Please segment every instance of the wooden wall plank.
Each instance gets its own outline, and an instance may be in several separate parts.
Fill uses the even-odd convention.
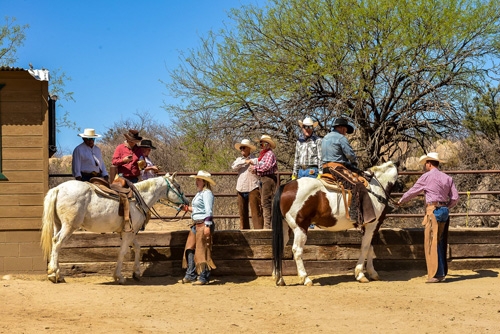
[[[23,217],[28,218],[42,218],[43,205],[33,206],[21,206],[15,205],[13,206],[2,206],[0,212],[0,218],[19,218]]]
[[[18,194],[14,194],[10,195],[0,194],[0,206],[16,206],[14,205],[22,206],[39,205],[43,205],[44,194],[26,194],[22,195]]]
[[[23,160],[14,159],[10,160],[3,160],[3,162],[2,167],[4,172],[16,170],[23,171],[39,171],[44,170],[44,166],[46,165],[41,159],[39,160]]]
[[[3,137],[10,136],[25,136],[28,134],[32,135],[43,136],[44,132],[44,127],[41,125],[22,125],[2,124],[2,133]]]
[[[34,147],[30,148],[24,147],[26,148],[4,148],[2,152],[2,157],[4,161],[7,160],[42,160],[44,151],[42,147]]]
[[[7,230],[39,230],[41,226],[41,217],[34,218],[18,217],[13,218],[11,217],[4,218],[0,217],[0,231]]]
[[[471,258],[494,257],[500,257],[500,244],[450,244],[450,253],[453,258]]]
[[[43,183],[18,183],[2,182],[0,189],[0,194],[11,194],[15,193],[18,194],[34,194],[39,193],[37,194],[43,193],[44,195],[45,189]]]
[[[44,147],[43,137],[38,135],[31,136],[6,136],[2,137],[2,148],[25,148],[40,147]]]
[[[3,172],[4,176],[11,182],[24,183],[35,183],[39,182],[45,178],[46,176],[43,171],[9,171],[4,169]]]
[[[357,261],[349,260],[338,260],[336,261],[328,261],[306,262],[305,266],[309,275],[345,274],[339,277],[324,277],[313,280],[323,285],[333,285],[341,281],[354,281],[353,270]],[[272,264],[270,260],[250,260],[246,261],[236,260],[216,260],[217,269],[213,270],[212,277],[231,275],[232,276],[271,276]],[[61,263],[61,270],[64,276],[95,275],[112,276],[117,263],[107,262],[92,262],[90,263]],[[185,272],[181,267],[181,261],[159,261],[141,263],[141,272],[144,277],[174,276],[173,281],[166,278],[166,284],[173,283],[182,278]],[[425,276],[426,266],[424,260],[381,261],[376,260],[376,267],[379,273],[384,272],[381,280],[391,280],[390,271],[401,270],[421,271]],[[467,270],[482,271],[476,275],[483,275],[490,268],[500,268],[500,258],[452,260],[448,264],[450,270]],[[297,275],[295,264],[291,259],[283,262],[283,275]],[[133,262],[124,262],[122,274],[129,278],[133,275]],[[274,280],[270,277],[270,284],[274,284]],[[496,276],[496,271],[491,274]]]

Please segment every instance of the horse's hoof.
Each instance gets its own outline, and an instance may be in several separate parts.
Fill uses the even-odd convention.
[[[310,280],[309,280],[303,285],[308,286],[313,286],[313,282]]]
[[[359,279],[358,278],[358,282],[363,283],[369,283],[370,281],[369,279],[364,276],[362,277]]]
[[[135,281],[141,281],[141,279],[140,274],[133,273],[133,276],[132,276]]]
[[[48,280],[49,280],[53,283],[58,283],[57,279],[55,275],[56,274],[50,274],[52,275],[48,275]]]
[[[276,283],[277,286],[286,286],[286,284],[283,278],[280,278]]]
[[[375,281],[379,281],[381,280],[379,276],[380,275],[370,275],[370,280]]]

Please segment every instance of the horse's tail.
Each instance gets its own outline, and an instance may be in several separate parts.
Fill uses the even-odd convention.
[[[41,246],[45,261],[50,258],[52,247],[52,241],[54,232],[55,216],[55,209],[56,201],[58,193],[58,187],[49,190],[45,197],[44,201],[44,205],[42,221],[41,240]]]
[[[284,249],[283,222],[283,216],[280,207],[280,201],[284,186],[285,185],[281,185],[277,190],[274,196],[272,212],[272,234],[273,236],[272,241],[273,263],[273,273],[277,281],[281,278],[282,266],[282,260]]]

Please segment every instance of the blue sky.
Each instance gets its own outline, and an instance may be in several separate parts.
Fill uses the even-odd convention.
[[[135,118],[134,114],[147,111],[161,122],[168,125],[169,121],[168,114],[161,108],[163,101],[176,102],[167,93],[166,87],[158,80],[169,81],[168,70],[176,69],[179,64],[179,53],[200,46],[200,37],[206,36],[210,30],[217,31],[231,22],[227,14],[230,9],[247,4],[264,5],[266,0],[144,0],[140,1],[120,0],[45,0],[0,0],[1,24],[6,16],[15,17],[19,25],[29,24],[24,45],[18,49],[18,60],[15,66],[28,69],[31,62],[36,70],[43,68],[65,73],[72,80],[66,82],[66,91],[74,93],[75,102],[63,101],[63,108],[58,108],[58,117],[67,111],[71,119],[82,132],[84,128],[95,128],[97,133],[102,134],[117,121],[122,119]],[[60,128],[57,135],[58,149],[69,155],[75,146],[82,142],[75,129]]]

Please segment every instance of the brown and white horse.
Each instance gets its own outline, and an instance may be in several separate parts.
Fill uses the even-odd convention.
[[[277,285],[285,285],[282,275],[282,259],[284,248],[289,238],[289,228],[294,232],[294,238],[292,250],[297,267],[298,275],[303,285],[313,285],[306,272],[302,257],[303,249],[307,239],[307,230],[311,224],[330,231],[343,231],[355,227],[354,222],[346,218],[344,201],[341,193],[327,190],[321,181],[313,178],[300,178],[280,186],[274,197],[272,221],[273,235],[273,275]],[[369,282],[364,273],[364,262],[367,261],[366,270],[372,280],[379,280],[378,275],[373,266],[374,251],[371,244],[373,235],[377,231],[385,214],[390,192],[398,177],[397,167],[390,161],[381,165],[370,168],[374,175],[369,184],[369,193],[377,218],[374,222],[365,225],[362,239],[360,255],[355,270],[355,279],[361,282]],[[284,218],[288,225],[282,223]]]

